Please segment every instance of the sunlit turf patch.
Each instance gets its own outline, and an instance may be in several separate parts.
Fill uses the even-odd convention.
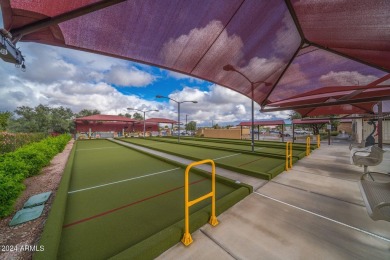
[[[207,146],[196,146],[188,144],[179,144],[173,141],[160,142],[154,141],[157,139],[141,139],[132,138],[128,139],[120,139],[120,140],[132,143],[160,151],[165,152],[193,160],[214,159],[217,165],[217,166],[248,175],[264,179],[271,179],[285,170],[285,155],[279,154],[271,154],[252,153],[251,151],[223,148],[218,148]],[[293,158],[293,162],[297,162],[297,158]],[[154,145],[157,143],[162,143],[158,145]]]
[[[108,141],[78,141],[73,162],[71,166],[71,178],[69,186],[66,192],[67,199],[63,206],[65,213],[59,234],[60,240],[56,258],[104,259],[120,254],[132,258],[140,256],[151,258],[155,257],[174,244],[180,241],[182,234],[182,221],[184,214],[183,196],[184,174],[183,165],[158,159]],[[220,177],[217,186],[217,212],[220,213],[247,195],[252,190],[249,186],[236,184],[232,181]],[[190,197],[194,198],[209,192],[211,188],[209,174],[199,170],[195,170],[190,173],[191,191]],[[194,215],[191,221],[191,226],[199,227],[207,222],[207,216],[210,210],[210,201],[209,199],[193,207],[190,212]],[[43,253],[38,253],[41,258],[49,257]],[[45,248],[50,246],[50,241],[46,241]],[[52,227],[45,227],[45,231],[50,228],[55,231]],[[104,146],[107,149],[97,149]]]
[[[251,152],[252,150],[250,143],[246,141],[236,140],[222,140],[214,139],[210,140],[198,138],[199,139],[191,138],[181,140],[180,144],[185,144],[195,146],[203,147],[207,147],[215,149],[222,149],[232,151],[236,151]],[[285,156],[285,143],[265,142],[255,142],[254,152],[260,155],[263,155],[271,157],[278,157],[280,158]],[[306,146],[300,145],[294,145],[293,152],[293,157],[300,159],[305,156]],[[177,143],[177,140],[172,138],[167,138],[152,138],[148,139],[162,142],[168,142]]]

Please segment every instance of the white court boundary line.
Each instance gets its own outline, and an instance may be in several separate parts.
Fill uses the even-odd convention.
[[[257,192],[253,192],[258,195],[272,200],[283,204],[294,208],[305,212],[324,219],[338,224],[352,229],[356,231],[358,231],[376,238],[383,240],[387,242],[390,242],[390,239],[384,237],[355,227],[349,225],[341,222],[324,216],[313,212],[293,205],[279,200]]]
[[[226,158],[236,156],[241,154],[243,153],[238,153],[230,155],[217,158],[211,160],[217,160]]]
[[[94,189],[102,187],[111,185],[120,183],[134,180],[148,177],[156,175],[163,173],[172,171],[180,169],[180,167],[176,167],[178,168],[169,169],[171,170],[166,170],[158,172],[145,175],[136,177],[123,180],[109,183],[95,186],[90,187],[82,189],[71,191],[68,192],[68,194],[76,193],[79,192]]]

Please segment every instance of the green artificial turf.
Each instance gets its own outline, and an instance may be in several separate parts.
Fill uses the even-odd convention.
[[[71,168],[71,178],[61,181],[62,187],[66,187],[69,182],[69,189],[59,191],[53,208],[58,212],[50,212],[49,218],[56,223],[45,227],[46,238],[54,237],[55,243],[45,240],[40,241],[46,248],[53,246],[50,255],[45,252],[33,255],[39,259],[49,257],[61,259],[106,259],[126,251],[125,255],[149,254],[153,258],[179,241],[169,238],[169,232],[162,232],[166,230],[170,230],[172,225],[176,225],[175,229],[179,228],[184,217],[184,187],[184,168],[172,163],[152,157],[123,146],[104,140],[77,141],[77,149],[73,152],[74,156],[72,165],[66,167]],[[220,213],[250,193],[248,186],[235,184],[227,179],[222,178],[221,181],[216,183],[217,196],[217,207]],[[208,174],[198,170],[191,170],[190,177],[190,199],[194,199],[211,191],[211,182]],[[209,215],[211,199],[208,199],[190,207],[191,214]],[[194,227],[204,224],[208,221],[194,217],[191,221]],[[165,237],[166,243],[157,243],[153,237],[157,235],[160,239]],[[54,249],[60,238],[58,250]],[[53,219],[52,214],[59,219]],[[245,191],[236,192],[241,189]],[[135,249],[131,248],[136,245]]]
[[[210,138],[200,137],[202,138],[196,137],[182,137],[181,140],[189,140],[205,142],[218,143],[239,144],[244,145],[250,147],[251,145],[251,140],[228,139],[226,138]],[[267,141],[255,140],[254,142],[256,147],[280,148],[285,148],[286,142],[274,141]],[[305,151],[306,149],[306,144],[304,143],[295,143],[297,142],[293,143],[293,149],[296,150],[300,150]],[[311,142],[311,150],[313,150],[317,148],[317,144],[313,142]],[[162,137],[162,139],[166,139],[177,140],[177,137],[173,137],[169,136],[167,137]]]
[[[217,149],[223,149],[227,150],[238,151],[251,152],[251,147],[250,143],[246,142],[230,142],[226,141],[222,142],[212,142],[209,140],[206,141],[202,139],[195,139],[183,139],[180,143],[194,146],[207,147]],[[259,145],[255,145],[255,152],[260,155],[275,157],[275,155],[280,158],[285,156],[286,149],[286,145],[284,142],[283,145],[276,145],[278,146],[273,145],[269,147],[264,144]],[[302,147],[296,147],[295,148],[293,144],[293,156],[299,159],[305,157],[306,148],[302,149]],[[156,137],[158,138],[151,138],[148,140],[154,140],[156,141],[177,143],[177,139]]]
[[[239,150],[230,151],[230,150],[221,148],[217,149],[213,148],[180,144],[173,142],[159,142],[149,139],[128,138],[126,139],[120,139],[120,140],[150,148],[160,151],[169,153],[189,159],[196,160],[210,159],[214,160],[217,166],[252,176],[264,179],[271,179],[280,173],[284,171],[285,165],[285,155],[266,155]],[[298,160],[293,157],[294,162]]]
[[[61,239],[63,221],[65,216],[67,199],[68,198],[67,194],[71,177],[73,164],[76,151],[77,147],[77,141],[73,146],[72,150],[70,154],[62,176],[61,182],[55,195],[55,199],[53,203],[48,217],[41,237],[39,243],[39,249],[42,245],[45,249],[44,251],[38,251],[33,254],[33,259],[56,259],[57,257],[58,249]]]

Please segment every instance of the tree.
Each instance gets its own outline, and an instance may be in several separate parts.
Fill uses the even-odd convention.
[[[74,128],[74,124],[73,119],[74,115],[71,109],[62,107],[56,108],[51,108],[47,106],[41,104],[34,108],[26,106],[18,107],[14,112],[16,115],[16,117],[10,119],[9,129],[16,132],[39,132],[48,133],[53,132],[64,133],[71,132]]]
[[[331,126],[332,126],[332,130],[337,130],[338,126],[340,123],[340,121],[335,119],[331,119],[330,122]],[[337,117],[336,116],[336,115],[330,115],[331,118]]]
[[[74,114],[71,109],[67,108],[65,108],[61,106],[61,107],[57,108],[53,108],[51,111],[51,119],[50,124],[52,132],[61,133],[73,132],[74,128],[74,122],[73,120]]]
[[[12,113],[8,111],[5,112],[0,112],[0,131],[2,131],[6,130],[9,122],[10,117],[11,119]]]
[[[41,104],[34,108],[35,113],[34,118],[37,128],[37,132],[51,132],[51,128],[50,124],[51,118],[51,108],[50,108],[47,106]]]
[[[134,112],[133,119],[139,120],[143,120],[144,119],[141,113],[136,112],[135,114]]]
[[[35,115],[36,115],[34,108],[33,108],[26,106],[20,106],[22,107],[17,107],[17,108],[14,112],[16,116],[16,119],[10,121],[10,127],[9,127],[12,131],[19,132],[40,132],[37,124]]]
[[[76,115],[77,119],[78,117],[82,117],[94,115],[101,114],[101,112],[100,111],[96,109],[92,110],[87,109],[83,109],[78,113]]]
[[[301,127],[306,128],[311,128],[313,130],[313,134],[316,135],[318,135],[320,130],[326,125],[324,124],[300,124]],[[303,117],[297,112],[293,111],[293,113],[289,115],[291,120],[296,119],[300,119]],[[315,119],[315,118],[316,117],[312,118]]]
[[[196,131],[196,123],[195,121],[191,121],[187,123],[185,128],[187,132],[188,131]]]
[[[121,112],[120,114],[117,115],[119,116],[123,116],[128,118],[132,118],[132,115],[128,113],[124,114],[124,116]]]

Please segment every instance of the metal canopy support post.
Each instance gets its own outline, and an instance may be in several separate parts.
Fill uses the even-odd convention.
[[[292,132],[293,136],[292,134],[293,140],[292,141],[294,144],[295,140],[295,125],[296,124],[292,123],[292,130],[293,134]]]
[[[381,148],[383,148],[383,130],[382,125],[383,116],[382,105],[382,101],[379,101],[378,104],[378,131],[378,146]]]
[[[251,92],[252,90],[251,99],[251,132],[251,151],[254,152],[254,83],[251,82]]]

